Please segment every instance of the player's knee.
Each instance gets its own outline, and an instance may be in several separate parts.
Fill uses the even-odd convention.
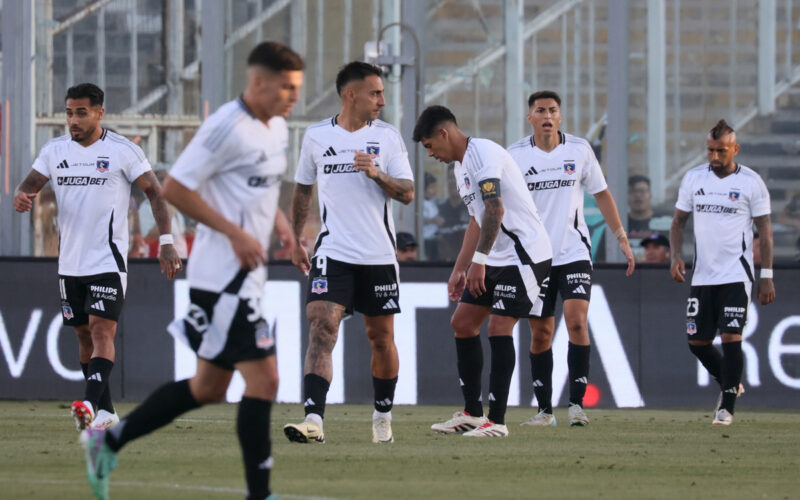
[[[456,337],[464,338],[478,335],[480,326],[479,324],[477,328],[469,320],[455,313],[451,318],[450,324],[455,333]]]
[[[379,334],[368,335],[369,341],[373,351],[376,352],[385,352],[390,350],[393,345],[393,335],[389,332],[383,332]]]
[[[338,335],[338,326],[329,318],[321,317],[309,318],[310,327],[309,336],[309,343],[320,348],[325,352],[332,352],[334,346]]]

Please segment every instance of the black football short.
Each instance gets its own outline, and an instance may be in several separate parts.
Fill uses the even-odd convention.
[[[93,315],[118,322],[124,304],[127,274],[111,272],[95,275],[78,277],[59,275],[59,286],[63,324],[67,326],[79,326],[89,324],[89,315]]]
[[[312,265],[307,284],[307,303],[315,301],[330,301],[344,306],[349,316],[355,310],[366,316],[376,316],[400,313],[398,269],[396,264],[380,265],[362,265],[347,263],[316,254],[311,260]]]
[[[491,307],[491,314],[519,318],[539,317],[542,313],[543,304],[542,300],[546,292],[546,281],[550,267],[550,260],[532,265],[517,265],[497,267],[487,265],[484,282],[486,291],[478,297],[473,297],[468,288],[463,291],[460,302],[482,306]]]
[[[689,340],[713,340],[717,332],[741,334],[746,323],[748,309],[750,301],[750,283],[739,282],[719,285],[692,286],[687,303],[686,315],[687,335]]]
[[[575,299],[590,300],[592,279],[592,267],[590,261],[576,261],[565,264],[551,267],[548,285],[543,302],[544,302],[542,317],[550,317],[554,316],[557,297],[560,293],[562,300]]]
[[[174,321],[167,329],[175,336],[182,335],[185,342],[196,352],[197,356],[227,370],[233,370],[236,363],[263,358],[276,353],[274,332],[261,316],[259,299],[244,299],[232,293],[217,293],[192,288],[189,293],[190,297],[189,310],[184,318]]]

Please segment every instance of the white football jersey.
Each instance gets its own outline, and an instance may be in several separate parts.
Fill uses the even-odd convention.
[[[111,272],[126,273],[129,236],[128,223],[131,184],[140,176],[152,169],[141,148],[124,137],[104,128],[101,138],[86,148],[73,140],[69,134],[50,140],[43,148],[31,168],[50,179],[57,201],[60,239],[59,244],[59,274],[69,276],[87,276]]]
[[[375,265],[395,264],[396,260],[395,232],[390,199],[375,181],[353,167],[354,153],[358,151],[370,153],[376,166],[392,178],[414,180],[404,143],[396,128],[380,120],[370,122],[359,130],[350,132],[337,125],[337,115],[306,128],[303,140],[295,181],[305,185],[317,184],[322,225],[315,244],[314,253],[352,264]]]
[[[577,261],[591,261],[591,250],[590,235],[583,213],[584,189],[591,195],[604,191],[607,187],[602,171],[591,147],[587,141],[569,134],[560,133],[560,143],[553,151],[546,152],[537,147],[533,135],[529,136],[514,143],[508,149],[525,178],[529,192],[536,205],[553,247],[553,266],[562,265]]]
[[[485,264],[494,266],[529,265],[545,261],[552,258],[551,244],[533,201],[527,191],[525,181],[519,169],[513,159],[503,147],[487,139],[469,138],[463,161],[454,163],[454,174],[460,195],[470,214],[480,226],[485,212],[485,205],[481,194],[479,182],[488,179],[499,179],[504,212],[500,230]]]
[[[753,242],[752,219],[771,213],[769,192],[758,174],[746,166],[738,165],[734,173],[720,179],[706,163],[689,170],[682,180],[676,204],[677,209],[694,214],[695,258],[693,267],[692,286],[714,285],[753,281]]]
[[[274,116],[266,125],[252,115],[241,99],[238,98],[223,105],[204,122],[169,172],[172,177],[186,187],[197,192],[216,211],[230,221],[239,225],[266,249],[273,229],[282,179],[287,167],[288,130],[284,117]],[[190,287],[218,293],[225,291],[247,298],[261,297],[266,279],[266,268],[262,265],[248,273],[243,271],[227,236],[202,224],[198,224],[196,235],[188,263],[187,276]]]

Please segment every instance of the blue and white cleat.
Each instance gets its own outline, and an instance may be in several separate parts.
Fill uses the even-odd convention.
[[[87,476],[94,495],[97,500],[108,500],[109,496],[108,491],[109,478],[110,474],[115,468],[117,464],[117,457],[115,452],[111,450],[105,441],[105,435],[106,431],[102,429],[90,429],[83,430],[80,439],[84,449],[87,468]]]

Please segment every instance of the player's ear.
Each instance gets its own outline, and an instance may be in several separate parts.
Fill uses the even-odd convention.
[[[526,117],[527,122],[533,126],[533,109],[531,108],[530,107],[529,112]]]
[[[438,130],[439,137],[440,136],[445,142],[447,141],[449,137],[449,133],[447,129],[444,127],[443,127]]]

